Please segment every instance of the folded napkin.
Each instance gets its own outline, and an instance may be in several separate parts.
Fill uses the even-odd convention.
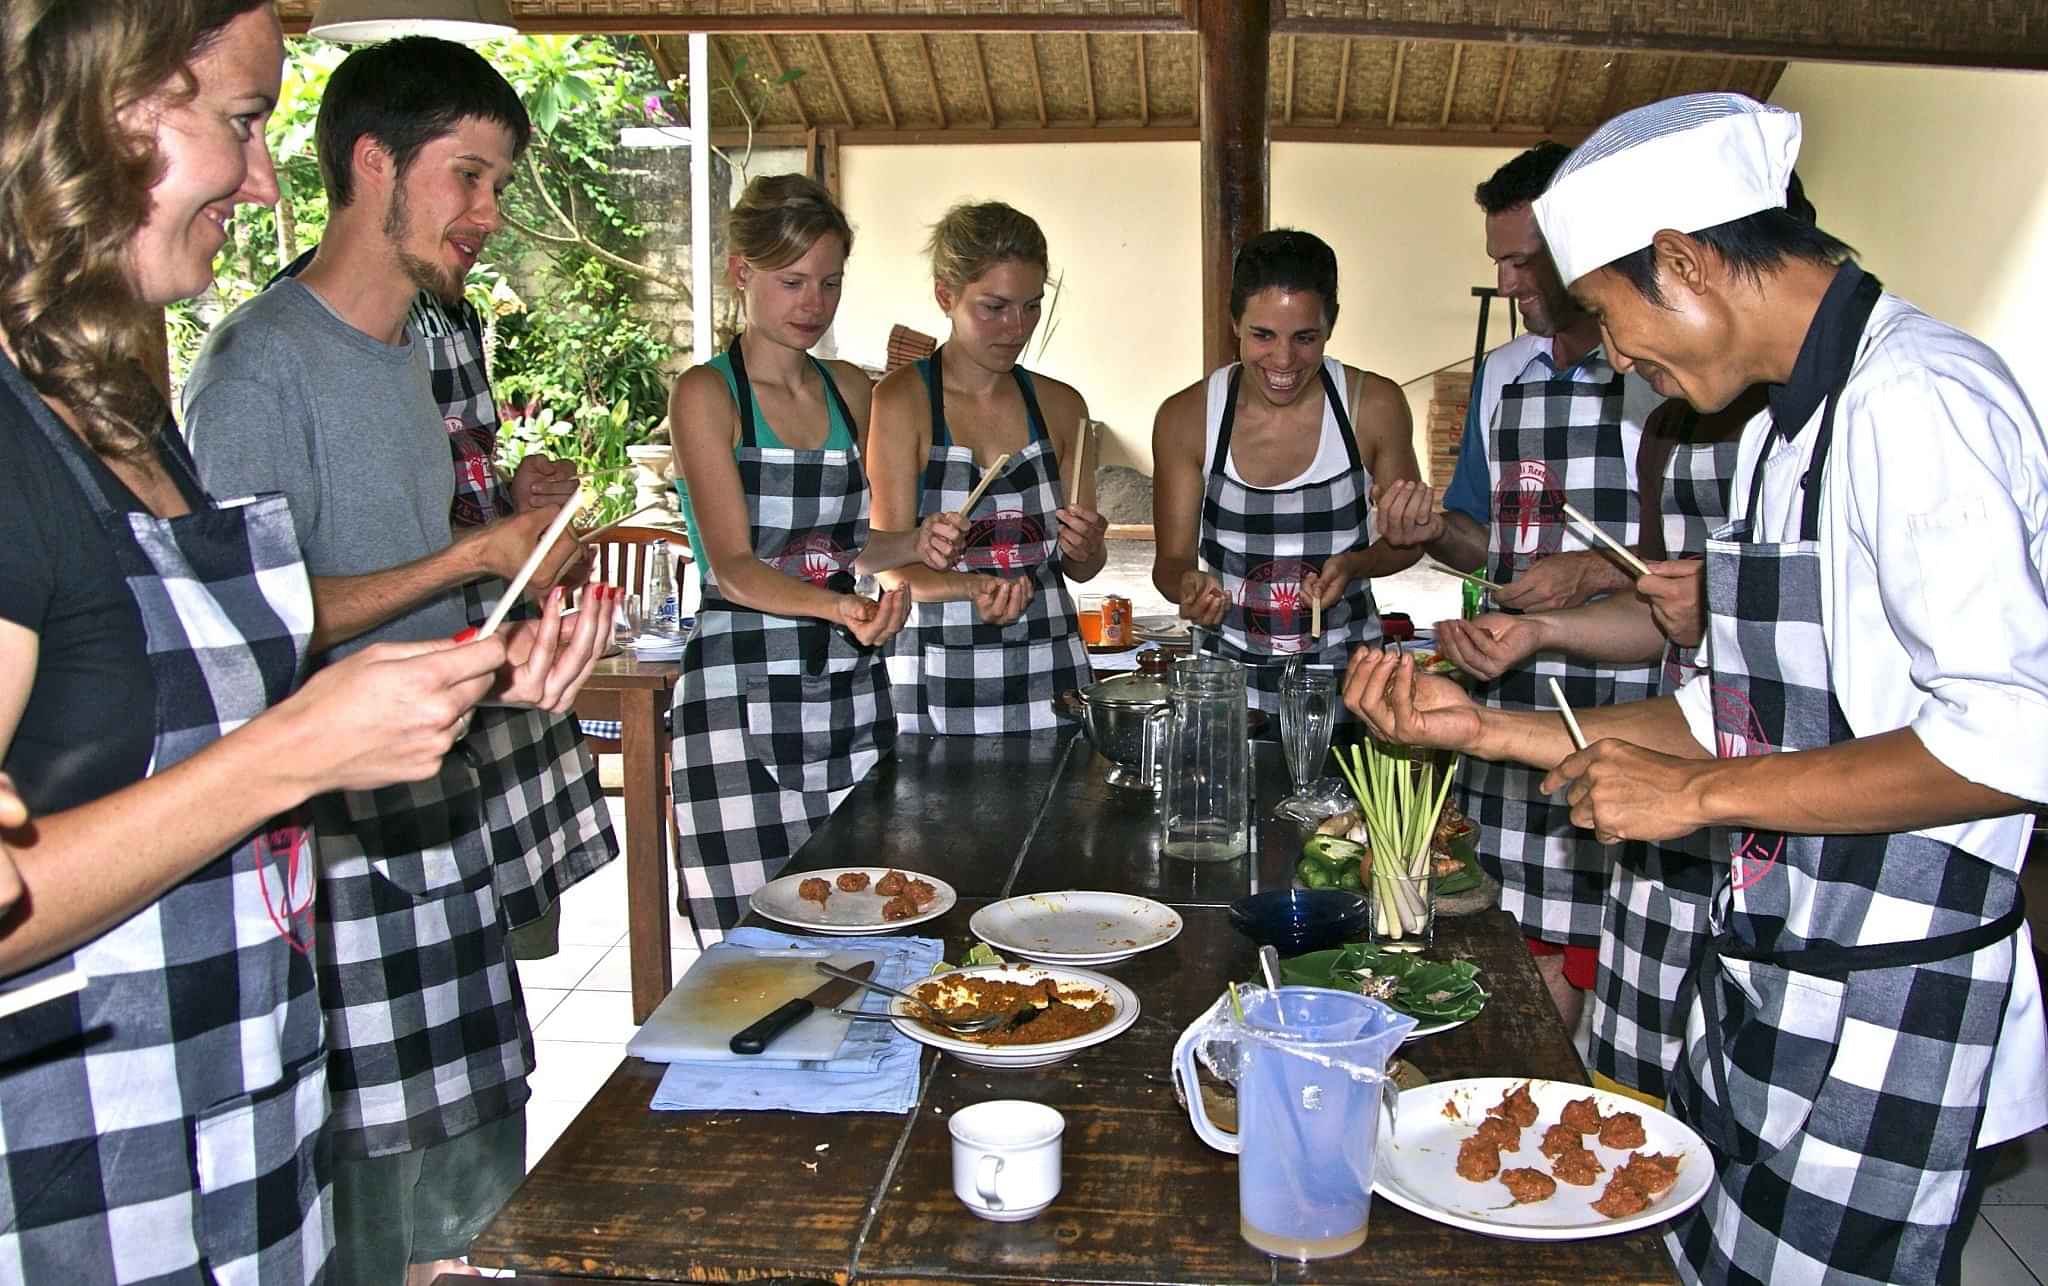
[[[786,1110],[812,1113],[869,1112],[903,1113],[915,1106],[921,1046],[885,1022],[854,1020],[837,1054],[832,1059],[811,1061],[671,1062],[649,1105],[654,1110]],[[873,981],[901,988],[927,975],[944,954],[940,940],[911,937],[801,937],[748,927],[729,931],[723,941],[747,947],[776,949],[829,946],[835,949],[888,951],[877,965]],[[864,989],[839,1007],[886,1012],[888,998]]]

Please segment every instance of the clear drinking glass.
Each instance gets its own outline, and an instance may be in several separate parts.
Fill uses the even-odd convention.
[[[1161,843],[1164,856],[1197,862],[1233,861],[1250,849],[1250,754],[1244,668],[1224,656],[1202,655],[1182,659],[1175,664],[1169,690],[1166,749],[1158,767],[1161,777]]]
[[[1291,666],[1280,682],[1279,709],[1282,746],[1295,792],[1280,803],[1275,815],[1313,822],[1343,809],[1343,784],[1332,777],[1325,782],[1323,770],[1328,761],[1336,711],[1336,674],[1332,671]],[[1329,783],[1337,787],[1333,801]]]

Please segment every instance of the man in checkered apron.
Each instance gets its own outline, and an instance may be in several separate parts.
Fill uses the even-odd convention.
[[[1559,597],[1621,586],[1587,536],[1566,520],[1562,507],[1568,503],[1626,545],[1643,534],[1635,464],[1643,423],[1662,399],[1643,381],[1609,365],[1596,324],[1564,293],[1529,206],[1566,154],[1559,144],[1543,144],[1510,161],[1477,190],[1501,293],[1516,300],[1529,332],[1486,354],[1476,378],[1460,460],[1440,513],[1430,508],[1419,524],[1402,521],[1414,508],[1402,497],[1389,496],[1383,507],[1391,539],[1420,543],[1453,567],[1484,566],[1486,578],[1505,588],[1494,595],[1495,608],[1523,611],[1562,605]],[[1502,884],[1501,906],[1518,918],[1567,1028],[1576,1030],[1595,972],[1611,872],[1618,863],[1645,869],[1658,859],[1639,845],[1603,846],[1572,824],[1565,808],[1536,788],[1540,774],[1516,764],[1474,759],[1460,772],[1459,805],[1479,827],[1477,850],[1483,869]],[[1659,674],[1655,664],[1602,662],[1544,650],[1516,663],[1475,689],[1487,706],[1508,711],[1553,707],[1548,681],[1559,681],[1573,705],[1604,704],[1654,695]],[[1458,634],[1445,631],[1445,654],[1458,661]]]
[[[280,281],[225,320],[210,339],[188,390],[188,418],[209,479],[265,478],[290,499],[315,577],[316,645],[337,656],[374,638],[445,639],[471,620],[461,587],[486,575],[510,578],[554,510],[517,514],[458,536],[451,531],[456,484],[424,340],[408,324],[419,289],[459,300],[463,278],[498,219],[493,185],[508,181],[529,127],[512,88],[470,49],[418,38],[358,51],[333,72],[317,128],[332,215],[320,249],[297,279]],[[413,786],[321,797],[314,808],[321,861],[321,990],[330,1030],[333,1113],[326,1138],[336,1161],[336,1282],[383,1283],[456,1259],[524,1175],[524,1112],[534,1047],[507,940],[515,917],[536,918],[563,882],[614,852],[570,726],[561,749],[497,711],[473,725],[434,780]],[[559,542],[535,581],[545,586],[573,561],[573,542]],[[576,632],[586,642],[609,614],[601,602]],[[394,131],[392,121],[432,121],[440,133]],[[568,694],[553,688],[541,703],[561,710]]]
[[[1707,1140],[1715,1171],[1705,1197],[1668,1238],[1689,1281],[1858,1283],[1954,1281],[1995,1145],[2048,1122],[2041,996],[2016,883],[2037,803],[2048,798],[2048,599],[2038,571],[2048,536],[2048,439],[1998,356],[1884,291],[1839,241],[1783,212],[1785,184],[1799,145],[1799,117],[1737,95],[1707,94],[1658,103],[1610,121],[1574,155],[1536,207],[1562,272],[1602,322],[1617,356],[1709,412],[1764,382],[1769,406],[1742,433],[1730,521],[1710,540],[1706,564],[1708,671],[1670,698],[1581,715],[1592,746],[1575,754],[1551,720],[1487,715],[1449,738],[1554,769],[1547,780],[1603,838],[1661,839],[1709,825],[1724,828],[1728,869],[1713,898],[1710,934],[1687,986],[1685,1051],[1672,1085],[1673,1108]],[[1463,720],[1396,676],[1362,666],[1349,693],[1376,719],[1448,729]]]

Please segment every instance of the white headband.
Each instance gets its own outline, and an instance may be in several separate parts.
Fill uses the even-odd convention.
[[[1625,113],[1606,123],[1569,156],[1545,193],[1534,201],[1534,211],[1553,260],[1566,285],[1647,245],[1663,229],[1691,233],[1785,204],[1786,188],[1800,148],[1800,116],[1739,95],[1716,93],[1673,98]]]

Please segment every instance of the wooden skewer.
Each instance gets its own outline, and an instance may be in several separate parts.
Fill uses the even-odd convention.
[[[1430,570],[1473,584],[1490,591],[1499,592],[1503,586],[1475,574],[1457,571],[1439,563],[1432,562],[1427,565]]]
[[[489,638],[497,631],[551,548],[560,537],[587,500],[587,494],[580,484],[552,521],[485,622],[479,633],[478,638]]]
[[[1569,736],[1576,749],[1583,750],[1587,747],[1587,741],[1572,709],[1567,701],[1560,685],[1555,677],[1550,677],[1548,683],[1558,709],[1563,718]]]
[[[576,539],[579,544],[585,544],[603,535],[624,525],[644,513],[663,508],[663,502],[655,502],[641,507],[621,518],[597,528],[579,534]]]
[[[1611,552],[1639,578],[1650,574],[1648,566],[1628,548],[1589,519],[1570,504],[1565,502],[1562,507],[1566,516],[1579,525],[1582,531],[1594,538]]]
[[[1089,435],[1089,423],[1084,415],[1079,421],[1074,469],[1074,479],[1071,503],[1078,507],[1084,507],[1084,481],[1088,476],[1086,470],[1086,463]]]
[[[88,980],[87,975],[78,969],[42,980],[23,987],[0,993],[0,1017],[4,1017],[76,992],[82,989]]]
[[[985,472],[981,481],[969,494],[966,500],[958,511],[963,518],[969,514],[1011,458],[1011,453],[1004,453],[995,460]]]
[[[1319,594],[1311,599],[1311,624],[1310,635],[1311,639],[1320,639],[1322,624],[1322,605],[1321,605]]]

